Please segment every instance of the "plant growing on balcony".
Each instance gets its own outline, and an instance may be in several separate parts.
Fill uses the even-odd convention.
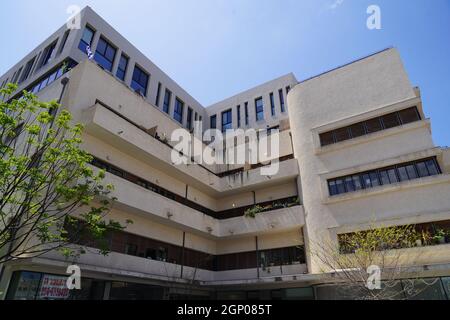
[[[405,250],[413,245],[421,234],[416,231],[414,226],[401,226],[389,227],[373,226],[366,230],[343,234],[338,236],[338,241],[333,240],[328,234],[324,234],[320,242],[310,242],[310,257],[316,260],[321,267],[324,279],[329,277],[329,281],[336,284],[336,292],[339,298],[376,300],[387,299],[404,299],[418,294],[426,288],[427,284],[416,286],[417,282],[411,281],[406,287],[399,283],[406,273],[409,279],[418,280],[420,275],[418,270],[408,267],[407,261],[416,261],[421,254],[422,250]],[[374,288],[369,286],[372,280],[373,273],[369,272],[375,266],[380,272],[380,287]]]
[[[446,233],[444,229],[440,228],[435,228],[435,231],[433,236],[433,240],[435,244],[444,244],[446,241]]]
[[[91,238],[103,239],[108,229],[122,229],[121,225],[115,221],[106,219],[111,202],[110,192],[114,187],[102,184],[104,172],[95,173],[89,164],[92,160],[91,156],[81,149],[82,126],[78,124],[73,125],[71,114],[66,110],[59,110],[60,106],[57,102],[41,102],[32,94],[24,91],[20,98],[0,103],[0,264],[13,260],[40,256],[50,251],[56,250],[68,257],[74,257],[84,252],[82,248],[72,243],[77,235],[68,233],[82,219],[84,226],[84,233],[88,232]],[[9,84],[1,90],[0,95],[6,97],[10,95],[17,89],[17,85]]]
[[[255,218],[257,214],[263,212],[264,210],[264,208],[259,205],[256,205],[246,210],[244,214],[246,218],[247,217],[250,218]]]

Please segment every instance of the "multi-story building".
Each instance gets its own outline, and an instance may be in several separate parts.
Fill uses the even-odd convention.
[[[411,86],[396,49],[388,49],[301,82],[291,74],[276,79],[205,108],[171,79],[92,10],[87,6],[81,13],[81,29],[68,30],[65,25],[0,78],[0,85],[15,81],[19,86],[17,95],[2,98],[3,102],[18,96],[23,89],[33,92],[42,100],[58,99],[73,114],[76,121],[84,123],[83,147],[94,156],[93,166],[107,170],[105,182],[114,184],[117,198],[109,217],[119,222],[134,221],[125,230],[111,234],[109,255],[103,256],[90,249],[76,261],[68,261],[56,253],[6,263],[0,289],[4,298],[18,299],[51,298],[42,288],[49,279],[64,279],[67,266],[76,263],[82,270],[82,291],[71,292],[71,297],[92,299],[163,298],[218,298],[307,299],[327,297],[328,287],[320,276],[320,262],[307,250],[312,243],[327,240],[338,241],[339,235],[365,229],[375,219],[382,226],[417,225],[438,225],[447,231],[450,227],[450,150],[433,145],[430,120],[424,115],[419,89]],[[258,129],[270,133],[272,129],[279,129],[280,144],[277,156],[279,170],[271,176],[262,175],[261,170],[269,163],[174,164],[171,158],[175,143],[169,139],[173,131],[181,129],[192,135],[204,150],[208,148],[193,129],[199,121],[204,129]],[[450,244],[443,244],[406,249],[412,251],[423,250],[422,260],[412,262],[423,269],[423,278],[439,278],[433,287],[435,296],[449,297],[450,269]],[[263,210],[252,219],[244,214],[256,206]],[[62,289],[61,298],[67,298],[68,293]]]

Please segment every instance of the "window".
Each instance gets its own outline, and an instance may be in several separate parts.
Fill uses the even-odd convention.
[[[180,123],[184,122],[183,121],[183,116],[184,102],[183,102],[177,97],[175,101],[174,116],[173,114],[174,119]]]
[[[35,57],[29,61],[26,65],[23,73],[21,77],[20,76],[19,84],[26,80],[28,77],[31,71],[33,65],[35,61],[36,57]]]
[[[421,118],[418,111],[416,107],[412,107],[398,112],[402,124],[405,124],[421,120]]]
[[[48,64],[50,61],[56,45],[56,42],[54,42],[44,50],[44,52],[42,60],[41,67],[42,67]]]
[[[99,40],[94,58],[94,59],[100,66],[109,71],[112,71],[112,67],[114,60],[116,52],[116,49],[107,41],[103,38],[101,37]]]
[[[385,115],[354,124],[347,127],[339,128],[319,135],[321,144],[321,146],[324,146],[355,138],[372,133],[400,126],[402,124],[421,120],[420,116],[416,107],[412,107],[407,109]]]
[[[88,26],[86,26],[83,32],[83,34],[80,40],[79,46],[78,47],[82,52],[87,53],[87,47],[92,45],[92,42],[94,34],[95,33],[93,29]]]
[[[134,256],[138,256],[137,255],[138,248],[136,244],[127,243],[125,247],[125,254]]]
[[[274,116],[275,116],[275,110],[274,95],[273,93],[270,93],[270,97],[271,109],[271,115]]]
[[[222,113],[222,132],[226,132],[226,130],[232,129],[232,111],[231,109],[223,112]]]
[[[281,112],[285,112],[285,103],[284,98],[283,91],[281,88],[279,91],[279,96],[280,102]]]
[[[125,80],[125,77],[129,59],[123,54],[122,54],[119,61],[118,68],[116,74],[117,78],[118,78],[123,81]]]
[[[330,196],[337,195],[343,193],[351,192],[359,190],[372,188],[383,185],[395,184],[399,182],[417,179],[423,177],[433,176],[441,173],[439,166],[435,158],[420,160],[395,166],[348,176],[328,180],[328,184]]]
[[[23,69],[23,67],[22,67],[13,75],[12,82],[13,83],[17,83],[17,81]]]
[[[261,98],[259,98],[255,100],[255,105],[256,117],[256,121],[259,121],[264,120],[264,112],[263,99]]]
[[[165,113],[169,113],[170,109],[171,96],[172,94],[170,90],[166,89],[165,92],[163,106],[163,110]],[[196,118],[195,120],[197,121],[197,117]],[[197,116],[197,114],[195,115]]]
[[[327,145],[334,144],[335,143],[334,138],[334,134],[331,130],[330,132],[328,132],[320,134],[320,136],[321,146],[325,146]]]
[[[158,108],[159,106],[160,95],[161,87],[161,83],[159,82],[158,84],[156,97],[155,102],[155,104]]]
[[[210,129],[216,129],[217,127],[217,117],[218,116],[214,115],[210,117]]]
[[[399,118],[397,113],[392,113],[381,117],[385,129],[388,129],[394,127],[401,125],[400,124]]]
[[[137,66],[135,66],[132,79],[131,84],[132,89],[144,96],[146,96],[149,77],[149,75],[142,70],[142,69]]]
[[[245,115],[245,124],[246,126],[249,125],[249,121],[248,106],[248,102],[245,102],[245,111],[244,109]]]
[[[63,36],[60,47],[59,46],[58,54],[59,54],[63,51],[69,35],[70,33],[70,29],[66,31]]]
[[[193,127],[192,121],[193,115],[193,110],[189,107],[188,106],[187,117],[187,129],[191,130]]]
[[[237,125],[239,129],[241,126],[241,108],[239,104],[237,107],[237,120],[238,124]]]

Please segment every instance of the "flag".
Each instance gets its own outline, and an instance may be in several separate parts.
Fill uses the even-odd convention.
[[[94,54],[93,54],[89,45],[86,47],[87,56],[88,54],[88,59],[91,60],[94,58]]]

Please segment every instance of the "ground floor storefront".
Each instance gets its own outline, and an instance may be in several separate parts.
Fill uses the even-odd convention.
[[[6,299],[11,300],[322,300],[351,299],[341,293],[338,286],[330,284],[317,284],[306,286],[299,283],[297,287],[292,283],[287,287],[272,285],[268,287],[254,285],[250,286],[239,286],[215,288],[204,288],[193,285],[184,285],[165,283],[156,284],[140,283],[136,278],[136,282],[100,279],[81,277],[81,288],[77,290],[68,290],[67,285],[67,275],[24,270],[17,270],[11,273],[6,293]],[[435,277],[420,279],[399,281],[397,287],[392,289],[402,292],[397,299],[434,300],[450,300],[450,277]],[[416,289],[415,292],[404,289],[412,286]]]

